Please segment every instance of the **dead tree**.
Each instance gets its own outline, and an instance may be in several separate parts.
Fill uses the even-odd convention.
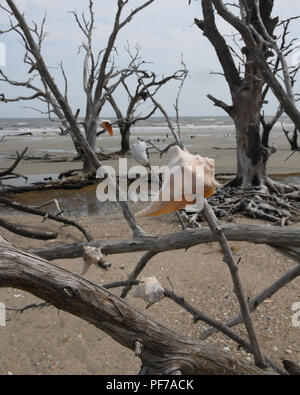
[[[203,343],[187,338],[175,334],[143,314],[131,308],[123,301],[111,293],[63,270],[43,260],[29,254],[22,253],[1,239],[0,244],[0,287],[16,287],[32,293],[59,308],[81,317],[105,331],[123,345],[135,351],[142,361],[141,373],[163,373],[170,374],[176,372],[187,373],[258,373],[262,371],[231,359],[228,354],[219,354]],[[224,253],[224,260],[227,264],[230,272],[248,336],[249,342],[243,343],[254,355],[256,364],[265,368],[265,362],[269,363],[261,351],[239,277],[238,267],[228,245],[223,225],[215,219],[214,215],[206,202],[204,212],[210,228],[207,235],[214,240],[218,240]],[[166,251],[174,248],[174,236],[178,241],[177,248],[187,247],[191,242],[192,238],[197,245],[200,241],[198,235],[192,230],[185,233],[185,244],[181,234],[166,238],[163,244],[163,237],[157,239],[146,235],[137,224],[126,203],[119,201],[125,218],[133,233],[133,238],[126,242],[124,246],[132,250],[146,250],[145,263],[156,253],[162,252],[163,247]],[[95,170],[102,165],[87,141],[81,136],[77,122],[73,123],[69,108],[65,106],[65,111],[72,126],[72,131]],[[288,238],[288,243],[295,243],[295,237],[282,238],[282,232],[279,243],[285,243]],[[44,68],[47,84],[51,84],[51,77]],[[180,135],[174,133],[175,139],[182,146]],[[112,242],[112,249],[121,247],[118,243]],[[38,66],[43,67],[41,60],[37,55]],[[22,23],[22,16],[17,13],[18,19]],[[117,188],[117,200],[121,196]],[[26,31],[30,39],[30,32]],[[267,232],[263,232],[263,239]],[[78,246],[81,253],[82,246]]]
[[[93,240],[90,234],[81,225],[74,221],[63,216],[61,211],[54,215],[47,212],[34,207],[26,206],[11,201],[11,200],[0,197],[0,204],[4,205],[18,211],[24,212],[30,214],[36,215],[41,217],[45,220],[49,219],[63,224],[66,226],[74,226],[83,234],[87,241],[91,241]]]
[[[272,75],[272,84],[276,82],[277,98],[281,104],[282,109],[279,109],[272,123],[280,116],[283,110],[290,116],[292,112],[282,103],[282,96],[292,102],[290,107],[294,106],[294,99],[289,70],[287,74],[282,64],[286,65],[284,54],[286,48],[284,40],[280,49],[274,38],[275,29],[278,23],[278,18],[271,18],[274,0],[263,1],[249,0],[242,1],[238,7],[241,12],[241,17],[234,15],[220,0],[202,0],[203,20],[195,19],[196,24],[213,45],[220,62],[231,93],[232,105],[227,104],[209,95],[214,104],[226,111],[233,120],[236,128],[237,144],[237,174],[235,180],[229,184],[233,186],[255,186],[266,187],[271,191],[283,191],[284,187],[277,185],[267,176],[266,167],[267,160],[274,150],[267,145],[268,130],[265,134],[263,142],[260,132],[261,110],[267,91],[262,90],[266,82],[274,91],[269,81]],[[233,51],[219,31],[215,19],[215,10],[240,33],[244,44],[241,55]],[[274,68],[270,64],[269,58],[273,56],[275,51],[278,58],[274,67],[283,71],[288,94],[283,89],[274,74]],[[244,70],[241,72],[235,61],[237,55]],[[279,84],[282,92],[281,102],[278,97]],[[260,40],[267,35],[271,39],[270,44],[266,39]],[[271,129],[272,124],[265,127]],[[291,111],[295,113],[296,108]]]
[[[49,71],[40,53],[40,40],[38,46],[33,37],[33,33],[43,37],[43,34],[38,34],[37,29],[33,30],[29,28],[23,16],[19,11],[12,0],[7,0],[7,4],[11,10],[11,14],[15,17],[18,22],[17,27],[12,25],[12,30],[16,30],[23,38],[27,48],[34,59],[30,58],[30,61],[34,67],[38,70],[41,78],[45,85],[52,93],[64,114],[66,119],[70,126],[70,132],[75,140],[76,139],[92,167],[95,171],[102,166],[101,163],[87,140],[82,135],[77,121],[77,117],[73,115],[72,111],[65,97],[60,91]],[[141,237],[145,235],[145,233],[137,224],[128,206],[127,202],[120,200],[119,204],[125,219],[128,225],[136,237]],[[116,25],[117,27],[114,31],[115,35],[116,35],[119,30],[129,22],[134,15],[149,4],[153,2],[153,0],[149,1],[131,12],[128,18],[126,18],[121,24],[120,19],[123,7],[129,2],[127,1],[118,0],[118,8]],[[120,197],[120,192],[118,186],[115,187],[118,201]],[[102,93],[102,87],[98,80],[97,88],[100,87]],[[115,36],[112,36],[113,43],[114,42]],[[103,63],[103,60],[100,67],[101,70]],[[109,180],[113,183],[115,181]]]
[[[246,45],[248,51],[253,61],[260,72],[263,80],[267,83],[280,104],[281,104],[285,112],[293,122],[298,131],[300,127],[300,112],[297,107],[292,83],[289,72],[289,68],[285,57],[283,53],[280,49],[274,37],[270,33],[268,23],[266,20],[263,12],[265,4],[266,10],[272,8],[273,4],[272,0],[261,2],[258,0],[252,0],[249,8],[249,1],[244,0],[240,2],[243,18],[240,18],[232,13],[221,0],[211,0],[217,11],[220,16],[240,33]],[[282,85],[278,78],[274,74],[272,69],[268,63],[266,58],[261,50],[261,44],[275,52],[279,59],[281,65],[284,85]],[[251,22],[251,11],[255,6],[254,11],[257,16],[257,24],[253,25]]]
[[[226,111],[229,116],[233,119],[236,129],[237,145],[237,172],[235,180],[230,184],[234,186],[266,186],[272,189],[272,183],[269,179],[266,172],[266,163],[270,153],[268,149],[263,146],[260,133],[260,118],[263,99],[263,90],[264,82],[261,70],[257,67],[252,54],[249,50],[246,41],[241,55],[243,71],[241,73],[236,64],[234,57],[229,45],[218,29],[215,19],[214,3],[210,0],[202,0],[203,20],[195,19],[196,25],[202,30],[205,37],[207,37],[213,46],[223,69],[224,74],[230,90],[232,101],[232,105],[228,105],[210,95],[208,97],[213,101],[215,105]],[[264,25],[267,27],[268,33],[273,36],[278,19],[272,19],[271,14],[273,6],[273,1],[260,2],[260,7]],[[247,0],[247,14],[242,17],[261,32],[254,0]],[[261,43],[255,41],[262,56],[267,63],[270,54],[269,48]]]
[[[1,71],[1,80],[12,85],[30,89],[34,93],[30,96],[22,96],[12,99],[2,96],[2,101],[6,102],[13,101],[29,101],[37,99],[43,102],[47,107],[46,113],[51,119],[54,114],[62,122],[63,130],[70,133],[78,153],[85,152],[81,145],[82,139],[77,137],[82,125],[84,129],[86,141],[94,152],[96,147],[96,138],[100,114],[108,95],[112,93],[128,73],[128,68],[120,70],[116,67],[113,57],[116,39],[119,33],[132,19],[138,13],[155,1],[149,0],[129,12],[128,16],[122,17],[130,1],[126,0],[116,0],[117,8],[112,30],[104,49],[97,53],[93,52],[93,36],[95,25],[94,4],[93,0],[89,0],[89,18],[84,14],[80,17],[77,12],[73,12],[75,19],[85,38],[85,42],[79,48],[85,52],[83,68],[83,87],[86,98],[86,108],[83,122],[78,120],[79,110],[73,112],[70,107],[68,97],[68,80],[62,62],[60,67],[65,84],[61,89],[56,83],[41,53],[42,44],[46,36],[45,31],[45,17],[40,28],[34,22],[31,28],[13,0],[6,0],[7,7],[1,7],[10,16],[10,29],[6,30],[18,33],[25,47],[24,63],[30,68],[28,80],[24,82],[14,81]],[[84,170],[88,172],[93,171],[93,165],[88,156],[84,155]],[[40,79],[40,84],[34,84],[35,77]]]
[[[139,48],[137,48],[135,56],[132,57],[132,61],[135,61],[134,69],[135,77],[137,81],[134,89],[131,88],[126,79],[122,80],[121,84],[128,96],[128,106],[123,114],[116,100],[117,93],[108,95],[108,100],[116,114],[117,122],[121,135],[121,154],[127,153],[130,149],[130,135],[131,127],[140,121],[146,120],[152,116],[158,108],[155,104],[153,107],[146,115],[138,114],[137,111],[140,104],[147,101],[151,97],[155,96],[162,87],[170,81],[181,79],[184,72],[183,70],[179,70],[169,76],[160,78],[152,71],[144,70],[140,67],[146,63],[143,61],[138,59]]]
[[[292,53],[294,49],[295,38],[288,41],[290,23],[299,17],[291,17],[286,20],[278,22],[277,28],[282,27],[282,34],[280,34],[281,44],[279,48],[282,53],[286,57]],[[261,115],[262,133],[262,142],[263,146],[269,149],[269,140],[270,134],[274,126],[284,113],[284,109],[281,103],[278,108],[275,114],[270,121],[266,121],[263,110]],[[269,62],[270,67],[272,67],[273,73],[274,75],[278,75],[282,71],[280,58],[278,55],[274,61],[274,56],[271,56],[271,60]],[[291,65],[289,68],[289,73],[291,81],[292,86],[294,86],[296,81],[296,77],[300,67],[300,63],[295,65]],[[270,90],[270,86],[266,85],[263,91],[262,101],[263,105],[267,100],[267,96]],[[274,148],[271,152],[276,150]]]

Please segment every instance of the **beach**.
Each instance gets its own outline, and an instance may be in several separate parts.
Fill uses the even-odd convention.
[[[121,346],[106,334],[76,317],[52,307],[42,309],[31,309],[22,313],[7,311],[7,327],[0,327],[0,374],[45,374],[49,375],[66,374],[138,374],[140,361],[133,352]],[[171,289],[205,314],[222,321],[233,317],[240,312],[229,273],[218,243],[207,243],[187,250],[172,251],[155,256],[148,264],[139,279],[154,275],[164,287]],[[44,177],[56,178],[59,173],[70,169],[81,168],[81,163],[72,161],[75,153],[69,136],[58,136],[53,130],[25,136],[16,136],[17,130],[2,129],[2,135],[6,135],[5,141],[1,141],[0,167],[5,168],[12,164],[16,149],[20,152],[28,146],[28,159],[21,162],[16,171],[30,177],[29,182],[43,181]],[[117,205],[104,205],[96,200],[95,186],[89,186],[81,190],[58,190],[26,193],[14,196],[14,200],[23,204],[38,205],[57,198],[64,213],[85,227],[95,240],[124,239],[129,238],[129,230]],[[262,303],[253,314],[254,322],[262,349],[266,355],[280,365],[284,358],[300,363],[299,328],[292,325],[293,304],[300,301],[300,278],[297,278],[269,299]],[[252,298],[298,263],[298,258],[265,245],[256,245],[245,242],[231,242],[236,259],[241,259],[239,267],[247,298]],[[193,153],[203,154],[216,160],[216,173],[235,173],[235,137],[233,127],[225,121],[207,119],[206,124],[198,126],[190,122],[182,126],[182,134],[185,146]],[[40,246],[84,241],[82,234],[72,227],[62,226],[50,220],[42,223],[40,217],[18,213],[13,210],[1,207],[0,214],[10,216],[10,221],[33,228],[60,232],[57,240],[44,242],[23,238],[1,228],[1,235],[23,251]],[[146,303],[128,294],[127,302],[179,333],[199,339],[204,326],[201,322],[195,324],[187,312],[167,298],[145,311]],[[299,154],[294,155],[289,161],[284,161],[290,153],[289,146],[278,124],[271,138],[278,151],[272,156],[268,165],[269,173],[285,180],[299,183]],[[111,255],[106,258],[113,265],[106,271],[92,266],[86,277],[89,281],[101,285],[117,281],[126,280],[143,253]],[[181,229],[176,216],[172,214],[152,219],[143,219],[139,221],[145,231],[152,235],[161,235],[175,232]],[[162,147],[172,142],[172,134],[162,125],[145,125],[132,131],[133,144],[138,136],[147,139]],[[19,308],[41,301],[29,294],[15,289],[0,289],[0,301],[10,308]],[[215,334],[205,340],[233,356],[252,363],[252,356],[241,349],[229,339],[220,334]],[[102,137],[98,139],[97,147],[108,153],[119,150],[120,140],[116,132],[116,138]],[[78,275],[82,267],[82,258],[53,261],[53,263]],[[168,163],[170,153],[161,157],[152,150],[150,158],[152,164],[161,165]],[[264,224],[264,221],[252,220],[236,215],[232,221],[241,224]],[[234,329],[244,338],[246,329],[241,324]],[[6,181],[15,185],[25,184],[21,179]],[[117,166],[117,160],[106,160],[105,165]],[[140,204],[130,203],[134,213],[140,208]],[[49,211],[55,213],[55,206],[49,206]],[[122,289],[114,289],[114,293],[120,295]],[[136,164],[129,155],[129,165]],[[22,133],[26,125],[18,125]],[[216,122],[225,122],[219,128]],[[214,122],[213,127],[208,122]]]
[[[49,306],[48,308],[27,310],[22,314],[12,311],[7,312],[7,327],[0,327],[0,374],[44,374],[48,375],[71,374],[114,374],[118,375],[137,374],[140,368],[140,360],[134,356],[133,352],[121,346],[106,334],[81,319]],[[179,250],[160,254],[149,261],[140,278],[155,275],[163,286],[174,291],[188,302],[207,315],[223,321],[235,316],[239,310],[238,304],[233,292],[233,287],[228,269],[223,260],[219,245],[214,242],[192,247],[189,251]],[[280,365],[284,358],[300,363],[299,333],[300,329],[292,326],[292,305],[300,300],[300,278],[297,278],[283,289],[259,306],[253,314],[254,322],[262,349],[266,355]],[[237,258],[241,258],[239,268],[247,299],[253,297],[297,264],[297,260],[266,245],[256,245],[245,242],[230,242]],[[201,322],[194,324],[191,315],[167,298],[145,311],[147,303],[142,300],[133,298],[129,292],[127,302],[177,332],[194,338],[199,339],[205,325]],[[77,216],[72,218],[79,222],[98,240],[129,238],[129,230],[119,211],[110,215]],[[113,265],[106,271],[93,266],[85,276],[89,281],[101,285],[121,280],[126,280],[143,253],[110,255],[106,259]],[[49,245],[82,241],[82,236],[77,230],[70,227],[62,227],[51,221],[41,224],[41,219],[30,215],[20,215],[10,219],[23,225],[29,225],[35,229],[59,230],[59,240],[43,242],[44,245]],[[180,230],[175,214],[154,219],[145,219],[138,221],[148,233],[154,235],[173,233]],[[29,304],[42,302],[35,297],[18,289],[0,289],[0,301],[10,308],[21,308]],[[214,334],[205,341],[232,355],[247,362],[253,362],[252,356],[241,349],[229,339],[220,334]],[[39,246],[41,242],[22,238],[2,229],[1,234],[14,245],[22,249],[28,249]],[[73,259],[57,260],[53,263],[79,276],[83,263],[81,258]],[[248,223],[262,224],[264,222],[235,217],[235,222],[243,224]],[[245,337],[246,331],[242,324],[234,328],[240,336]],[[110,290],[120,296],[121,288]]]
[[[2,130],[0,130],[0,136],[6,136],[4,141],[0,141],[0,168],[5,168],[12,164],[17,151],[21,152],[25,147],[29,147],[26,157],[41,159],[33,159],[23,160],[17,168],[17,172],[30,178],[28,182],[43,181],[44,176],[56,178],[58,174],[71,169],[81,168],[81,163],[71,161],[76,155],[70,136],[59,136],[59,124],[54,124],[48,121],[22,119],[15,123],[2,121]],[[215,159],[216,163],[216,173],[234,173],[236,168],[236,150],[235,131],[230,118],[224,117],[207,118],[203,117],[187,117],[182,120],[181,126],[184,145],[189,151]],[[291,153],[290,147],[278,121],[271,134],[270,145],[276,146],[277,152],[272,155],[268,163],[268,171],[270,175],[300,176],[300,165],[299,154],[295,154],[287,162],[286,159]],[[174,140],[164,120],[160,118],[155,118],[132,127],[131,144],[135,143],[138,137],[151,141],[160,148],[164,148]],[[104,134],[97,139],[97,152],[111,153],[120,150],[120,135],[116,127],[114,138]],[[170,157],[170,153],[165,154],[161,159],[158,152],[151,148],[150,153],[151,165],[166,165]],[[105,160],[106,165],[118,166],[116,160]],[[137,165],[129,155],[128,160],[129,166]],[[285,126],[288,130],[292,131],[294,127],[286,121]],[[32,133],[32,135],[21,135],[25,133]],[[18,179],[17,183],[24,182]]]

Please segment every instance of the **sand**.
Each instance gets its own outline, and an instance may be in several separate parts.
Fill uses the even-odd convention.
[[[45,175],[55,175],[67,170],[77,168],[81,168],[81,162],[71,162],[75,155],[73,145],[70,137],[49,136],[45,135],[41,137],[24,136],[16,137],[7,137],[6,141],[0,143],[0,168],[4,168],[13,163],[12,156],[15,156],[16,150],[21,151],[28,146],[29,148],[27,155],[34,156],[42,156],[47,154],[55,158],[61,162],[52,163],[41,160],[28,160],[21,162],[17,169],[18,173],[26,175],[41,175],[40,180]],[[203,154],[216,160],[216,173],[231,173],[235,172],[236,166],[235,134],[233,129],[229,127],[223,130],[220,135],[216,135],[216,131],[209,129],[202,129],[183,133],[183,138],[185,146],[193,153]],[[284,161],[290,154],[290,147],[283,133],[279,128],[275,128],[270,138],[270,144],[274,144],[277,148],[277,153],[273,154],[268,163],[268,170],[270,174],[296,174],[300,175],[300,170],[299,155],[294,155],[290,160]],[[120,139],[117,134],[115,138],[105,137],[98,139],[96,148],[100,151],[102,146],[103,151],[107,153],[120,149]],[[173,141],[172,137],[169,132],[166,138],[166,132],[156,133],[153,139],[154,143],[162,148]],[[151,156],[151,163],[157,165],[163,165],[167,163],[170,156],[167,154],[162,158],[156,153]],[[151,138],[151,134],[146,134],[136,128],[131,139],[133,144],[136,140],[137,136],[147,139]],[[116,161],[107,160],[104,164],[116,166]],[[130,158],[129,158],[129,165],[137,164]]]
[[[69,374],[136,374],[140,367],[140,362],[131,351],[121,346],[104,333],[82,320],[51,307],[41,310],[31,310],[21,313],[7,312],[7,327],[0,327],[0,374],[44,374],[48,375]],[[155,275],[163,286],[170,288],[169,278],[176,292],[203,312],[217,319],[224,320],[234,316],[238,311],[237,301],[233,293],[229,272],[223,261],[219,246],[214,242],[184,251],[167,252],[154,257],[148,264],[141,277]],[[292,326],[292,305],[300,300],[300,277],[260,306],[253,315],[260,343],[264,352],[280,365],[282,359],[289,359],[300,363],[300,329]],[[117,239],[128,238],[129,232],[126,224],[117,209],[107,211],[99,208],[93,188],[87,188],[82,191],[51,191],[47,193],[34,193],[18,196],[16,200],[29,204],[38,204],[53,198],[60,198],[66,215],[75,215],[77,221],[84,225],[95,239]],[[236,256],[241,257],[240,272],[247,297],[253,297],[298,263],[294,258],[284,255],[271,247],[243,242],[234,242]],[[38,139],[26,137],[10,138],[1,143],[0,166],[4,168],[14,162],[10,156],[28,146],[30,155],[41,155],[47,152],[57,157],[67,156],[70,161],[75,153],[69,138],[45,137]],[[203,136],[196,132],[192,135],[185,136],[185,145],[193,152],[199,152],[216,159],[216,172],[230,173],[235,171],[235,139],[233,131],[228,130],[229,136]],[[51,221],[41,224],[41,219],[28,215],[20,215],[2,208],[1,215],[9,213],[11,221],[43,229],[59,230],[61,236],[55,241],[43,242],[26,239],[1,229],[1,234],[22,250],[37,246],[58,243],[70,243],[83,240],[82,236],[76,229],[61,226]],[[170,300],[163,299],[158,305],[154,305],[147,313],[176,331],[198,339],[204,326],[200,323],[194,325],[189,314]],[[142,253],[108,256],[112,266],[107,272],[93,267],[85,277],[98,285],[126,279],[142,255]],[[299,173],[299,156],[295,155],[289,161],[283,162],[290,152],[284,136],[275,133],[270,141],[277,144],[278,151],[269,162],[270,174],[282,174]],[[20,174],[35,175],[41,180],[45,174],[56,174],[69,169],[80,168],[80,162],[69,162],[65,160],[58,163],[28,160],[22,162],[17,170]],[[180,229],[175,216],[169,215],[156,219],[142,220],[141,224],[149,234],[168,234]],[[27,293],[14,289],[0,289],[0,301],[8,307],[20,307],[40,301]],[[207,340],[226,352],[251,362],[252,356],[237,348],[234,343],[222,335],[215,334]],[[66,260],[54,261],[54,263],[78,275],[82,265],[82,259]],[[104,138],[98,141],[106,151],[119,148],[119,139]],[[128,295],[127,302],[144,311],[146,303]],[[165,164],[169,158],[166,154],[161,161],[158,155],[151,155],[151,161],[156,164]],[[259,221],[247,220],[237,216],[234,220],[239,223],[263,223]],[[241,325],[235,328],[241,335],[245,334],[245,328]],[[164,145],[172,141],[160,136],[160,143]],[[116,165],[115,160],[104,163]],[[115,293],[119,295],[121,290],[116,288]],[[200,133],[212,133],[208,130]]]
[[[137,374],[141,363],[131,351],[119,345],[106,334],[82,320],[62,311],[51,307],[41,310],[30,310],[23,313],[7,312],[7,327],[0,327],[0,374],[44,374],[48,375],[69,374]],[[203,312],[217,319],[224,320],[234,316],[238,310],[237,302],[232,291],[232,285],[228,270],[223,261],[219,246],[215,242],[190,248],[187,252],[181,251],[166,252],[155,257],[148,263],[141,277],[155,275],[164,287],[170,288],[169,278],[176,292]],[[261,305],[253,315],[260,343],[264,352],[280,365],[282,359],[289,359],[300,363],[300,329],[292,326],[292,305],[296,302],[300,302],[300,277]],[[244,242],[232,242],[237,257],[241,257],[240,272],[247,297],[252,297],[297,264],[295,260],[282,254],[269,246],[255,245]],[[165,299],[145,312],[178,332],[198,339],[202,329],[202,323],[193,324],[191,316],[171,300]],[[129,232],[126,224],[119,213],[105,216],[85,216],[75,219],[85,226],[95,239],[120,239],[129,237]],[[136,253],[108,256],[112,266],[107,272],[92,266],[86,278],[98,285],[126,279],[142,254]],[[18,215],[10,220],[40,228],[60,231],[59,240],[44,242],[44,245],[65,242],[69,243],[82,240],[82,235],[75,229],[61,226],[51,221],[41,224],[40,218],[26,215]],[[169,215],[157,219],[141,220],[141,224],[147,232],[154,235],[171,233],[179,229],[175,216]],[[7,307],[22,307],[28,304],[39,302],[37,298],[17,289],[0,289],[0,302],[5,303]],[[222,335],[215,334],[205,341],[213,343],[222,350],[251,363],[252,356],[237,348],[234,343]],[[1,230],[2,235],[15,245],[23,249],[41,245],[42,243],[14,235],[7,231]],[[82,266],[82,259],[67,260],[56,260],[54,263],[74,273],[79,274]],[[146,303],[129,295],[127,299],[128,303],[144,311]],[[236,217],[235,221],[239,223],[263,223]],[[246,333],[243,326],[239,325],[235,330],[242,335]],[[112,291],[119,295],[121,290],[117,289]]]

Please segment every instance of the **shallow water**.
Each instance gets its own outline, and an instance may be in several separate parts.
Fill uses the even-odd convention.
[[[119,204],[115,202],[102,202],[98,201],[96,194],[97,185],[91,185],[78,190],[60,190],[38,191],[27,192],[13,196],[12,200],[24,205],[34,206],[38,206],[56,198],[65,216],[74,216],[76,217],[85,216],[115,214],[120,212]],[[300,177],[290,176],[286,177],[276,177],[276,180],[288,184],[300,185]],[[0,205],[0,215],[20,214],[21,212]],[[40,210],[45,210],[52,214],[57,214],[56,204],[52,203],[48,206],[43,208]],[[130,203],[133,205],[140,207],[142,203]]]
[[[235,166],[234,154],[235,138],[232,121],[229,117],[183,117],[181,121],[182,134],[186,147],[192,152],[197,149],[199,153],[205,149],[206,154],[216,160],[216,171],[220,173],[224,172],[233,173]],[[119,212],[119,204],[110,202],[102,203],[96,199],[96,186],[91,186],[78,190],[57,190],[32,192],[16,195],[13,199],[26,205],[39,205],[53,199],[57,199],[65,215],[77,216],[84,215],[105,215],[109,213]],[[60,159],[64,153],[68,157],[74,156],[74,149],[70,144],[69,137],[58,137],[59,124],[43,119],[0,119],[0,135],[16,135],[30,131],[33,135],[25,138],[21,141],[26,145],[36,139],[46,139],[42,145],[32,144],[30,150],[30,156],[42,156],[45,152]],[[57,178],[59,173],[78,166],[77,162],[56,163],[28,160],[23,160],[18,168],[18,172],[29,177],[26,183],[22,178],[7,180],[6,184],[15,186],[28,185],[38,182],[42,182],[51,177],[54,182]],[[163,118],[153,118],[140,123],[132,129],[133,143],[138,135],[147,139],[151,136],[151,140],[160,146],[171,142],[172,137]],[[285,151],[278,151],[276,162],[270,163],[270,172],[290,173],[288,177],[281,178],[284,183],[300,184],[300,177],[295,175],[299,168],[299,162],[295,156],[291,161],[291,165],[286,165],[285,158],[290,154],[284,139],[283,143]],[[8,139],[1,147],[0,156],[2,163],[0,167],[7,167],[6,160],[15,154],[15,141],[20,144],[19,138],[13,137]],[[103,135],[101,139],[101,145],[105,146],[105,152],[115,151],[119,146],[118,142],[120,138],[117,133],[114,138]],[[157,153],[151,155],[152,165],[164,165],[170,157],[166,154],[162,162]],[[0,206],[0,214],[9,214],[13,211]],[[104,164],[115,166],[116,160],[109,160]],[[53,204],[46,209],[55,213],[55,205]],[[7,147],[11,139],[13,142],[11,152]],[[129,156],[129,165],[136,164]],[[278,137],[282,136],[282,132],[278,132]],[[57,140],[57,146],[52,142]],[[64,140],[69,141],[66,146]],[[208,136],[207,142],[203,143]],[[277,135],[275,130],[273,136]]]
[[[118,212],[119,208],[118,204],[114,202],[98,202],[96,195],[96,185],[92,185],[78,190],[60,190],[38,191],[27,192],[13,196],[12,200],[23,205],[38,206],[56,198],[59,204],[59,205],[65,216],[78,216],[105,215],[108,213]],[[1,215],[10,215],[11,213],[18,214],[22,213],[13,209],[2,206],[0,206],[0,211]],[[44,210],[52,214],[57,214],[56,204],[52,203],[40,210]]]

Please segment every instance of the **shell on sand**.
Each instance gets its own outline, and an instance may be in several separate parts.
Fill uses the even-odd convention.
[[[187,205],[194,204],[196,200],[195,198],[196,188],[197,184],[203,186],[204,199],[212,195],[219,184],[214,178],[215,166],[215,161],[209,158],[191,154],[187,150],[183,150],[177,146],[173,148],[175,152],[168,165],[170,172],[170,176],[165,178],[160,190],[152,202],[147,207],[136,214],[136,218],[145,217],[156,216],[173,212],[185,208]],[[191,187],[190,189],[192,193],[188,194],[184,191],[186,178],[190,178],[191,182]],[[204,171],[199,171],[200,166]],[[166,195],[170,198],[165,199]],[[182,180],[179,183],[175,181]]]
[[[101,124],[99,125],[108,132],[111,137],[112,135],[113,137],[114,133],[111,122],[108,120],[102,120]]]
[[[164,296],[164,289],[158,281],[156,277],[147,277],[140,281],[139,283],[134,289],[131,294],[132,296],[137,298],[141,298],[147,302],[154,303],[156,303],[160,301]]]

